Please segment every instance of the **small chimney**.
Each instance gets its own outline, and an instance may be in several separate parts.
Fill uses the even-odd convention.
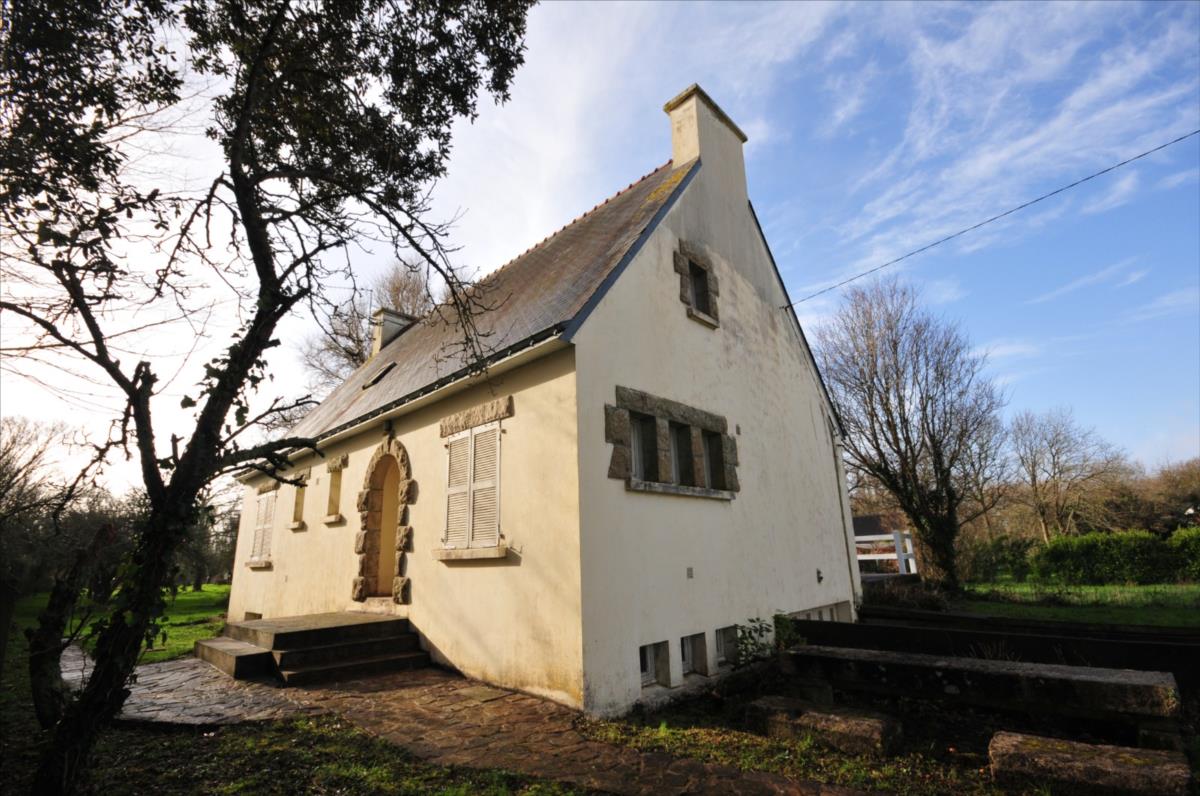
[[[743,207],[747,198],[743,145],[748,139],[741,130],[698,84],[693,84],[663,106],[670,119],[672,132],[672,164],[678,168],[700,156],[705,172],[717,175],[718,185]]]
[[[380,307],[372,313],[372,336],[371,357],[375,356],[384,347],[415,323],[416,318],[392,309]]]

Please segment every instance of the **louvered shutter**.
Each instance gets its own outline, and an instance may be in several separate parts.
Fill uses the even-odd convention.
[[[256,514],[253,528],[252,547],[250,553],[250,560],[254,561],[258,560],[262,544],[262,528],[263,524],[262,520],[264,511],[264,502],[261,495],[255,499],[256,509]]]
[[[447,519],[444,543],[447,548],[464,548],[468,546],[469,511],[470,501],[470,458],[471,440],[470,431],[450,437],[448,444]]]
[[[251,560],[263,560],[269,558],[275,499],[276,493],[273,491],[258,497],[257,506],[256,526],[251,554]]]
[[[471,523],[470,547],[493,547],[498,544],[499,530],[499,425],[492,424],[475,429],[472,434]]]

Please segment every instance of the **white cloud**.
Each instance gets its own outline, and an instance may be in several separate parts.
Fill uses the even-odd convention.
[[[1145,271],[1128,272],[1129,267],[1137,261],[1137,257],[1132,257],[1085,275],[1054,289],[1039,295],[1025,302],[1031,304],[1043,303],[1060,297],[1085,287],[1113,282],[1117,282],[1119,287],[1134,283],[1145,275]]]
[[[957,279],[946,279],[932,280],[924,283],[922,292],[925,299],[932,304],[937,305],[952,303],[962,299],[967,295],[967,291]]]
[[[1200,180],[1200,168],[1192,168],[1177,172],[1167,176],[1160,180],[1157,186],[1160,190],[1170,190],[1192,182]]]
[[[1139,322],[1187,312],[1193,313],[1200,312],[1200,287],[1189,287],[1173,291],[1159,296],[1153,300],[1132,309],[1126,313],[1125,320],[1132,322]]]
[[[1139,180],[1138,172],[1130,171],[1117,180],[1104,194],[1094,199],[1083,207],[1081,211],[1084,214],[1095,214],[1111,210],[1128,202],[1136,191]]]
[[[1035,357],[1042,352],[1042,346],[1031,341],[1019,339],[999,339],[980,347],[973,352],[977,355],[984,354],[991,360]]]

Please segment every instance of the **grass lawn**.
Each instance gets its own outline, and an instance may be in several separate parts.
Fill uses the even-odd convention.
[[[205,584],[200,592],[182,589],[172,598],[168,598],[166,614],[167,624],[165,641],[161,636],[155,640],[155,646],[144,651],[140,660],[144,663],[163,661],[190,655],[196,640],[218,636],[224,628],[225,614],[230,589],[229,585]],[[44,607],[49,594],[39,593],[22,598],[17,604],[14,616],[14,627],[18,632],[36,624],[38,614]],[[90,647],[88,639],[82,638],[85,648]]]
[[[503,771],[450,768],[426,763],[331,716],[209,729],[131,727],[118,725],[105,732],[96,748],[88,794],[139,794],[151,790],[158,796],[181,796],[195,794],[491,794],[570,794],[578,791]],[[26,638],[15,628],[9,642],[8,658],[0,682],[0,793],[27,793],[45,735],[36,724],[29,693]],[[213,609],[223,604],[228,587],[197,593],[181,593],[171,608],[168,642],[155,658],[176,657],[191,649],[189,638],[201,637],[197,628],[210,626]],[[42,601],[25,601],[15,626],[22,629],[35,619]]]
[[[1021,619],[1039,619],[1111,624],[1200,627],[1200,584],[1068,586],[1048,584],[1007,582],[991,584],[972,584],[967,586],[968,598],[954,602],[950,609]]]

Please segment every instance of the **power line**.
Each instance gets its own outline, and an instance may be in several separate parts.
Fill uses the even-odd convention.
[[[966,228],[960,230],[889,261],[866,270],[781,307],[787,309],[839,288],[847,284],[896,264],[906,259],[926,251],[1061,193],[1185,140],[1200,133],[1200,128],[1186,134],[1061,187]]]

